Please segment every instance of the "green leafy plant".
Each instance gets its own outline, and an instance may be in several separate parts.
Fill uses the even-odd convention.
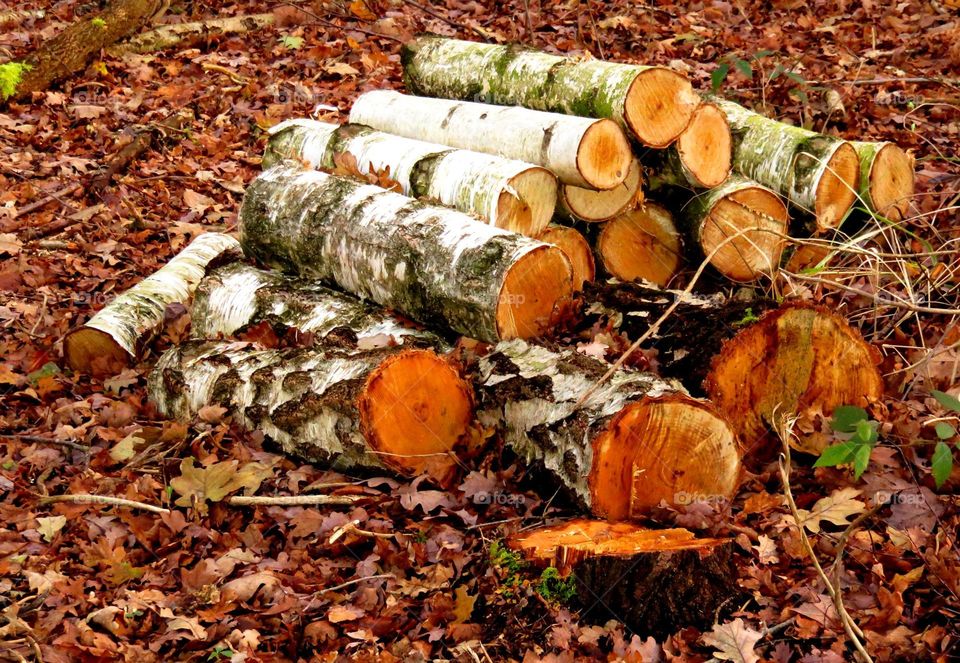
[[[931,458],[931,469],[937,488],[941,487],[953,471],[953,454],[949,441],[957,439],[957,431],[955,426],[945,421],[937,421],[933,427],[937,438],[933,454]],[[960,400],[942,391],[932,390],[931,394],[945,409],[956,414],[960,415]],[[960,439],[953,444],[960,449]]]
[[[835,409],[831,422],[831,427],[840,442],[823,450],[814,467],[830,467],[847,464],[852,464],[854,468],[855,478],[859,479],[869,464],[871,453],[877,442],[879,435],[878,431],[879,423],[871,420],[864,409],[856,406],[840,406]]]
[[[32,66],[26,63],[10,62],[0,65],[0,96],[4,101],[14,95],[21,81],[24,72],[31,70]]]
[[[741,327],[757,321],[760,319],[753,311],[749,306],[744,312],[743,316],[740,320],[733,323],[733,327]]]
[[[522,583],[519,574],[526,564],[520,554],[511,550],[498,541],[492,541],[488,554],[490,563],[499,569],[502,574],[502,586],[500,593],[508,597],[513,595],[512,589],[517,587]]]
[[[728,54],[722,58],[716,69],[711,73],[711,86],[714,93],[719,91],[727,76],[732,69],[739,71],[742,75],[748,78],[753,78],[753,66],[750,61],[758,62],[763,58],[770,56],[774,52],[766,50],[762,50],[748,56],[749,60],[740,57],[734,54]]]
[[[235,652],[230,647],[224,647],[220,645],[216,645],[211,651],[207,658],[208,661],[219,661],[221,658],[230,659]]]
[[[574,576],[570,574],[567,578],[562,577],[556,567],[550,566],[543,570],[536,588],[541,597],[548,601],[554,601],[562,603],[568,603],[576,594],[576,584]]]

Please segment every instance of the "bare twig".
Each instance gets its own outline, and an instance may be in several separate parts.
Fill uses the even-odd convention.
[[[61,495],[42,497],[39,503],[44,504],[63,502],[86,504],[98,504],[139,509],[159,514],[170,513],[169,509],[126,499],[100,495],[90,494],[67,494]]]
[[[783,417],[774,428],[780,437],[784,450],[778,462],[784,493],[802,544],[834,604],[845,632],[857,651],[862,663],[873,663],[873,659],[866,651],[860,639],[864,635],[846,610],[839,587],[834,584],[822,567],[811,543],[807,535],[790,487],[791,461],[791,455],[789,439],[792,434],[792,422]]]
[[[317,505],[349,505],[361,500],[364,496],[349,495],[335,496],[319,494],[315,495],[277,496],[232,496],[225,501],[232,506],[294,506]]]
[[[386,573],[388,574],[381,574],[366,576],[350,580],[332,587],[322,589],[319,593],[338,591],[355,584],[369,580],[382,579],[391,579],[396,578],[394,574]]]
[[[60,446],[64,446],[73,449],[84,452],[90,452],[91,446],[84,445],[71,440],[60,440],[37,435],[21,434],[0,434],[0,437],[7,439],[13,439],[31,443],[51,444]]]

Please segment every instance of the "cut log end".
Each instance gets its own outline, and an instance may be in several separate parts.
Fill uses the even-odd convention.
[[[815,214],[817,231],[831,230],[839,226],[856,200],[860,171],[859,157],[853,146],[848,143],[842,143],[834,152],[816,188],[815,201]]]
[[[473,413],[473,404],[470,387],[449,363],[431,350],[410,350],[391,356],[370,373],[358,402],[362,428],[371,448],[378,454],[382,462],[408,477],[425,472],[442,479],[456,464],[450,453],[469,428]]]
[[[643,206],[614,218],[604,224],[596,241],[596,249],[603,268],[611,275],[623,281],[642,279],[661,285],[667,285],[681,266],[681,251],[680,238],[671,215],[664,207],[647,201]]]
[[[510,179],[509,186],[500,193],[497,206],[497,217],[495,226],[529,236],[536,237],[546,229],[554,213],[558,187],[556,177],[545,168],[533,167],[520,173]]]
[[[686,529],[651,530],[627,523],[577,519],[508,537],[508,545],[521,553],[537,567],[556,567],[561,576],[575,578],[576,596],[587,619],[601,623],[614,617],[642,636],[651,635],[660,638],[689,626],[705,627],[714,622],[718,613],[737,593],[732,540],[696,537]]]
[[[576,159],[578,169],[585,182],[596,189],[609,190],[622,183],[627,176],[633,158],[629,140],[617,124],[610,120],[603,119],[593,123],[584,134],[579,144]]]
[[[642,186],[642,168],[635,158],[629,167],[627,176],[622,183],[609,190],[594,190],[568,185],[561,186],[561,204],[569,214],[578,219],[589,222],[605,221],[634,207],[643,200]]]
[[[573,288],[572,264],[559,248],[551,246],[542,246],[528,252],[509,268],[501,289],[496,315],[498,331],[501,339],[542,337],[550,330],[571,299]]]
[[[682,396],[666,396],[657,398],[647,398],[623,408],[611,421],[606,430],[594,443],[594,460],[589,482],[594,513],[615,521],[635,517],[664,501],[670,505],[688,504],[695,499],[726,500],[732,498],[740,479],[740,454],[735,434],[728,423],[707,403]]]
[[[876,212],[893,220],[902,220],[906,216],[910,201],[914,193],[914,159],[905,151],[895,144],[889,143],[882,146],[874,159],[868,178],[870,199]]]
[[[696,184],[703,188],[712,188],[724,182],[730,174],[732,163],[732,136],[725,114],[714,104],[704,103],[694,113],[687,128],[681,133],[677,143],[677,150],[680,160]]]
[[[546,229],[539,239],[544,242],[557,246],[569,258],[573,271],[573,289],[578,292],[582,290],[584,282],[594,281],[595,277],[595,263],[590,245],[581,233],[572,228],[556,225],[552,225]]]
[[[877,353],[854,329],[838,316],[828,311],[802,304],[788,304],[764,315],[761,320],[741,331],[722,346],[705,381],[708,395],[722,413],[733,423],[747,451],[762,450],[761,444],[770,439],[772,445],[779,445],[767,434],[779,418],[797,413],[818,411],[827,415],[840,405],[866,406],[880,399],[883,392],[882,378],[877,368]],[[791,437],[791,444],[799,450],[819,454],[827,441],[812,435],[808,438]]]
[[[665,68],[656,67],[648,69],[639,74],[629,88],[625,101],[624,118],[631,132],[647,147],[663,148],[673,142],[690,123],[692,116],[700,101],[691,84],[684,76]]]
[[[66,361],[72,370],[85,373],[98,373],[98,366],[105,372],[111,372],[114,368],[128,366],[132,358],[114,338],[105,332],[89,327],[82,327],[68,334],[64,340],[64,353]]]
[[[777,195],[762,187],[753,186],[735,190],[718,200],[709,211],[700,232],[700,244],[705,255],[712,255],[711,264],[720,272],[732,280],[747,282],[775,272],[778,268],[785,245],[789,219],[786,207]]]

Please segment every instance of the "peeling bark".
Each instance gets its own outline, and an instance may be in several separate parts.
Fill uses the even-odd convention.
[[[412,323],[406,323],[383,309],[313,282],[295,279],[276,272],[261,270],[241,262],[236,262],[218,268],[210,272],[200,283],[195,294],[191,310],[191,335],[198,340],[229,336],[254,324],[266,322],[278,328],[294,328],[305,333],[310,333],[319,340],[336,331],[347,329],[361,348],[370,343],[386,344],[381,337],[387,337],[397,344],[425,345],[436,348],[444,348],[444,342],[432,332],[415,328]]]
[[[222,258],[236,259],[240,254],[240,244],[232,236],[216,233],[206,233],[199,236],[162,268],[118,297],[96,314],[83,326],[69,333],[64,340],[64,355],[72,370],[87,372],[111,371],[137,357],[140,350],[162,324],[166,307],[171,304],[187,302],[207,269],[215,261]]]
[[[436,200],[445,205],[476,216],[494,226],[535,237],[544,230],[553,215],[557,190],[556,178],[548,170],[523,162],[466,150],[455,150],[445,146],[379,132],[360,125],[341,126],[296,118],[273,127],[263,162],[266,168],[284,158],[299,159],[314,168],[333,169],[335,156],[353,155],[362,174],[389,171],[389,177],[399,183],[405,195]]]
[[[626,523],[612,523],[594,520],[575,519],[515,534],[508,539],[508,546],[520,551],[534,564],[541,567],[554,566],[561,576],[575,578],[578,603],[585,611],[584,616],[591,621],[603,623],[610,619],[617,619],[642,636],[664,637],[690,626],[705,628],[714,622],[718,612],[737,592],[732,540],[696,537],[686,529],[651,530]]]
[[[671,143],[687,125],[700,100],[685,77],[665,68],[616,63],[551,55],[514,46],[500,46],[423,35],[405,44],[402,54],[406,86],[415,94],[456,99],[483,99],[496,104],[511,105],[581,116],[613,119],[644,145],[661,148]]]
[[[551,170],[563,183],[597,189],[611,189],[626,179],[632,156],[629,142],[619,127],[609,120],[583,118],[516,107],[410,96],[387,90],[364,93],[351,108],[350,121],[389,133],[457,148],[493,154],[538,165]]]
[[[813,221],[806,228],[814,232],[826,231],[839,226],[854,203],[859,179],[859,162],[855,150],[848,142],[769,119],[730,101],[716,100],[718,106],[726,115],[734,135],[734,169],[748,178],[772,189],[785,197],[796,210]]]
[[[600,518],[619,519],[636,516],[663,501],[671,504],[682,503],[684,494],[732,495],[739,481],[739,452],[730,426],[707,403],[690,398],[678,383],[661,379],[649,373],[619,370],[580,406],[575,406],[583,394],[603,376],[609,365],[571,350],[553,351],[517,340],[500,343],[480,361],[478,387],[481,405],[480,420],[487,425],[502,425],[504,443],[528,466],[536,467],[579,505]]]
[[[474,338],[491,341],[520,336],[535,336],[547,332],[572,294],[571,265],[559,249],[523,236],[486,225],[460,212],[422,203],[378,187],[314,171],[306,171],[284,163],[265,171],[249,185],[240,212],[241,240],[248,254],[271,266],[335,284],[364,299],[369,299],[428,325],[441,324]]]
[[[148,381],[149,396],[163,415],[188,420],[206,405],[224,406],[242,427],[261,430],[289,454],[340,470],[388,470],[410,477],[425,471],[442,481],[456,465],[451,453],[472,422],[472,394],[453,366],[432,351],[389,348],[360,352],[337,348],[298,348],[269,351],[249,343],[189,341],[171,349],[162,356]]]

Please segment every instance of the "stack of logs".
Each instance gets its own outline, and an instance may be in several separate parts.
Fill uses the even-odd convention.
[[[532,560],[574,573],[582,596],[599,595],[634,628],[652,633],[711,620],[734,586],[730,541],[698,539],[685,530],[647,530],[629,523],[658,506],[680,506],[697,497],[730,500],[738,488],[743,460],[771,449],[771,426],[785,414],[868,404],[882,395],[875,351],[837,315],[803,303],[740,302],[667,290],[680,268],[684,245],[734,282],[771,278],[785,259],[788,235],[835,230],[858,199],[871,213],[897,219],[905,214],[913,186],[911,157],[893,144],[853,143],[777,122],[720,99],[703,100],[683,76],[669,69],[568,58],[509,47],[422,36],[403,48],[406,84],[418,97],[385,90],[365,93],[354,104],[347,125],[292,119],[273,128],[263,161],[265,171],[248,186],[240,212],[240,240],[213,232],[199,237],[169,264],[114,301],[64,340],[67,360],[76,370],[108,371],[140,355],[170,303],[192,300],[192,339],[164,353],[149,380],[150,395],[163,415],[188,419],[208,404],[222,405],[244,427],[261,430],[287,453],[338,469],[385,471],[409,477],[426,473],[442,485],[453,479],[466,443],[475,444],[479,427],[496,429],[505,448],[541,478],[544,491],[557,487],[594,519],[550,525],[510,540]],[[657,350],[657,374],[621,367],[605,378],[609,363],[542,339],[606,329],[636,339],[671,306],[672,314],[650,341]],[[278,349],[233,339],[256,324],[300,332],[299,345]],[[629,582],[615,586],[619,569],[630,569]],[[595,269],[618,280],[596,279]]]

